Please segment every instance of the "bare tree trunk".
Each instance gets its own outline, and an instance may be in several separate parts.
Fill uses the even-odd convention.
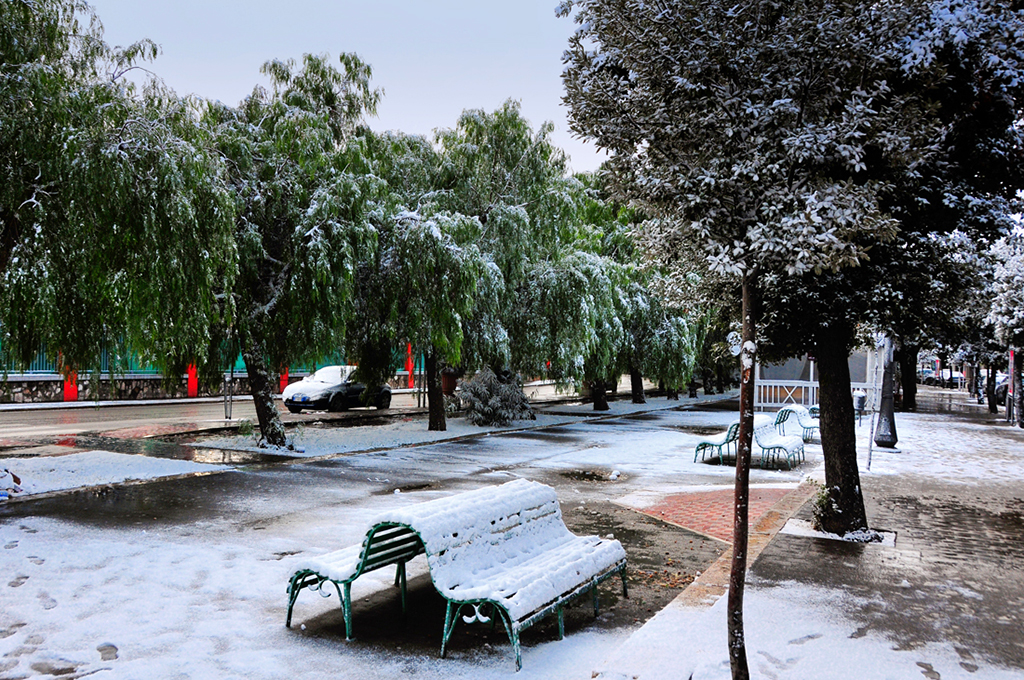
[[[749,680],[749,673],[745,645],[743,617],[743,601],[745,582],[748,540],[749,488],[749,474],[753,436],[753,418],[756,347],[755,340],[756,323],[752,305],[752,274],[748,273],[743,277],[742,290],[742,333],[743,343],[741,356],[740,424],[736,465],[734,504],[735,508],[730,585],[728,596],[728,630],[730,662],[733,680]]]
[[[432,348],[425,358],[425,368],[427,383],[428,414],[428,431],[446,431],[446,418],[443,391],[442,389],[435,350]]]
[[[604,380],[595,380],[591,382],[591,387],[594,409],[596,411],[606,411],[610,410],[607,398],[607,386]]]
[[[243,356],[246,366],[250,389],[253,399],[261,434],[268,445],[282,447],[286,446],[286,440],[285,431],[273,397],[275,393],[262,349],[262,343],[256,342],[250,337],[246,339],[243,349]]]
[[[986,397],[989,413],[994,414],[998,414],[998,405],[996,402],[996,369],[990,361],[987,366],[986,393]]]
[[[830,501],[820,508],[820,520],[824,531],[842,535],[868,526],[864,506],[857,461],[856,435],[847,348],[848,344],[843,330],[821,327],[816,343],[816,355],[819,372],[820,428],[825,465],[826,485]]]
[[[646,404],[646,399],[643,384],[643,379],[640,370],[636,367],[634,362],[630,362],[630,373],[631,389],[632,403],[637,404]]]
[[[917,393],[917,358],[919,350],[918,346],[901,344],[896,357],[902,377],[903,396],[901,410],[914,413],[917,409],[916,397]]]

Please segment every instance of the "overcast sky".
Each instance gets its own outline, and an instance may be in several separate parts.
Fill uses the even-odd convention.
[[[373,85],[385,90],[378,117],[370,120],[371,128],[429,135],[434,129],[452,127],[463,109],[493,110],[509,97],[521,101],[523,113],[535,128],[546,120],[555,123],[554,142],[569,154],[574,171],[595,170],[602,158],[592,145],[571,136],[561,100],[561,55],[575,26],[570,19],[555,18],[556,0],[296,0],[281,3],[270,0],[96,0],[92,3],[104,25],[107,43],[121,46],[148,37],[161,46],[162,54],[151,68],[180,94],[195,94],[234,105],[264,80],[258,69],[267,59],[298,59],[305,53],[327,53],[336,58],[342,52],[355,52],[374,69]]]

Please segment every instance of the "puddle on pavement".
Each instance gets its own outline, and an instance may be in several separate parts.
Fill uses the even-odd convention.
[[[610,473],[592,470],[568,470],[559,473],[562,477],[576,481],[595,482],[603,482],[616,481],[611,478]]]
[[[738,412],[739,408],[739,400],[730,398],[725,400],[697,403],[693,404],[692,409],[699,411],[721,411]]]
[[[581,440],[578,436],[567,434],[550,429],[541,429],[543,430],[524,431],[512,433],[505,436],[512,438],[522,439],[546,442],[556,444],[562,444],[571,443]]]
[[[702,436],[715,435],[723,433],[727,428],[727,426],[702,426],[680,425],[670,425],[671,429]]]
[[[99,450],[157,458],[188,461],[200,463],[242,465],[277,463],[295,459],[297,457],[278,453],[215,449],[189,446],[180,441],[169,441],[153,438],[132,439],[91,435],[72,435],[53,440],[50,445],[67,447],[81,451],[90,450]]]
[[[404,493],[444,488],[440,484],[433,482],[425,482],[421,483],[412,483],[395,486],[389,486],[382,489],[370,492],[373,496],[382,496],[393,495],[397,493]]]

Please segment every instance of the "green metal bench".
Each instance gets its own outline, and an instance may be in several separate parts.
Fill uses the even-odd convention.
[[[706,454],[712,451],[717,451],[720,465],[724,465],[723,452],[723,448],[728,454],[730,444],[734,444],[738,441],[739,421],[736,421],[723,433],[715,437],[710,437],[698,443],[695,450],[694,462],[698,461],[696,456],[700,455],[702,462]]]
[[[777,412],[775,424],[776,428],[780,434],[785,434],[785,430],[784,423],[788,422],[795,419],[800,428],[803,441],[808,442],[812,440],[814,436],[819,430],[819,425],[813,418],[809,410],[801,405],[797,404],[788,404]]]
[[[320,589],[329,581],[334,583],[346,610],[346,633],[351,640],[350,583],[363,572],[390,564],[397,564],[396,582],[404,582],[404,563],[413,556],[425,551],[433,586],[447,601],[441,649],[442,658],[462,612],[471,608],[471,614],[461,617],[466,623],[502,621],[514,651],[517,671],[522,667],[520,633],[548,615],[558,616],[559,640],[564,636],[564,609],[571,601],[591,592],[596,615],[598,611],[597,584],[613,576],[621,576],[624,597],[628,595],[625,577],[626,556],[619,541],[572,534],[565,526],[554,489],[535,482],[517,480],[500,486],[490,487],[385,512],[372,525],[363,544],[303,564],[289,582],[289,626],[295,597],[302,588]],[[387,540],[378,545],[380,531]]]
[[[797,462],[802,462],[804,458],[804,443],[802,437],[784,435],[778,432],[776,422],[769,415],[757,414],[754,418],[754,440],[761,449],[760,467],[764,468],[766,462],[770,459],[773,465],[777,463],[780,454],[785,457],[788,469],[792,469]]]

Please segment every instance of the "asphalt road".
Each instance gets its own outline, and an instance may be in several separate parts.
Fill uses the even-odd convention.
[[[237,425],[240,420],[246,419],[255,422],[256,416],[251,399],[235,399],[232,404],[232,420],[226,420],[224,400],[210,401],[171,400],[141,404],[124,404],[105,402],[97,406],[85,405],[81,402],[72,407],[47,406],[36,409],[0,409],[0,440],[8,439],[19,440],[121,431],[150,429],[155,434],[213,429]],[[298,416],[288,413],[278,400],[278,406],[283,418],[286,422],[328,418],[341,418],[359,414],[373,413],[375,409],[357,409],[348,414],[304,413]],[[393,398],[391,411],[399,412],[417,408],[413,394],[396,394]]]

